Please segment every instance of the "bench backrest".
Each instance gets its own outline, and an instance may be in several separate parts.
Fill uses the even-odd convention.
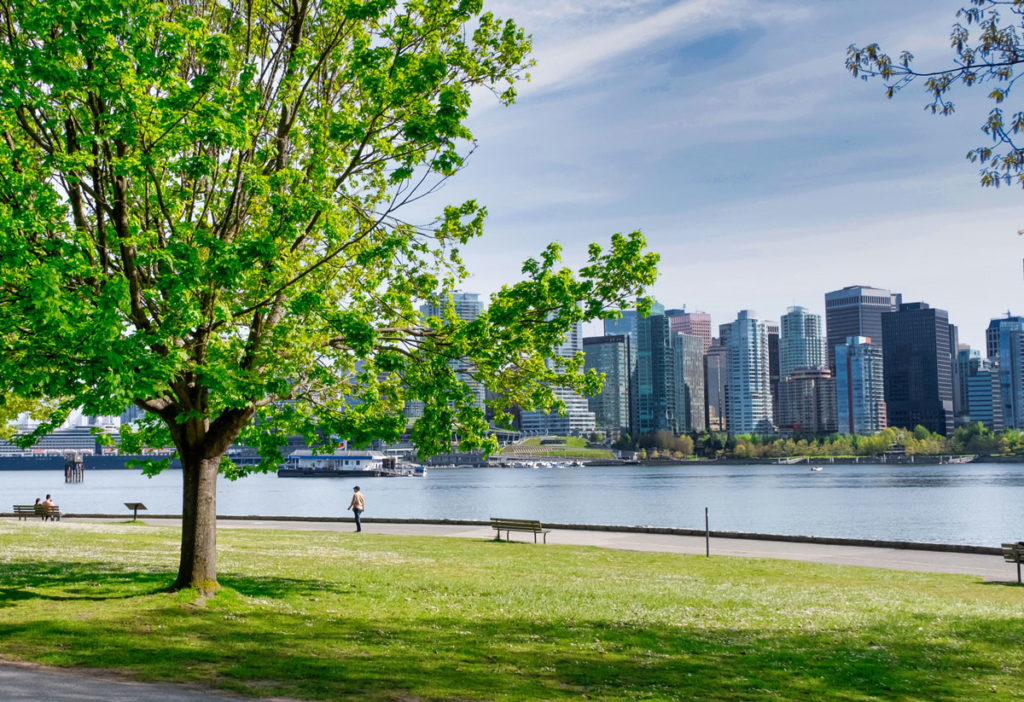
[[[538,520],[508,519],[491,518],[492,527],[502,526],[501,527],[542,529],[541,524]]]

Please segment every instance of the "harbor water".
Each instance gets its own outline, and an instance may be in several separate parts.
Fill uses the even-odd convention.
[[[824,465],[822,471],[811,471],[808,465],[721,465],[627,466],[527,469],[475,468],[431,470],[426,478],[278,478],[275,474],[256,475],[235,481],[220,480],[217,499],[219,515],[345,517],[353,485],[359,484],[368,504],[364,517],[485,520],[491,517],[539,519],[543,522],[704,529],[704,507],[708,508],[712,530],[996,546],[1005,541],[1024,540],[1024,464],[975,463],[958,465]],[[151,514],[181,514],[181,472],[173,469],[149,479],[136,470],[89,470],[80,484],[65,484],[63,470],[0,471],[0,511],[8,511],[13,504],[31,504],[49,492],[64,513],[130,514],[124,502],[143,502]]]

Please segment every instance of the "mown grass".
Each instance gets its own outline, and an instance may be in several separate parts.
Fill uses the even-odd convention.
[[[581,547],[349,533],[221,530],[219,548],[222,593],[200,604],[193,593],[164,593],[176,569],[177,530],[124,524],[92,525],[68,521],[56,525],[0,521],[0,656],[54,665],[111,668],[142,680],[190,681],[250,695],[333,700],[635,700],[703,699],[918,700],[1020,699],[1024,692],[1024,588],[961,576],[923,574],[788,562],[621,552]]]

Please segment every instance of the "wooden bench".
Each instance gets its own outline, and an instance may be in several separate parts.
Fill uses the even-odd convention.
[[[531,532],[534,534],[534,542],[537,543],[537,535],[542,533],[544,542],[546,545],[546,536],[550,531],[543,528],[540,522],[536,520],[510,519],[491,518],[491,527],[497,531],[497,540],[501,540],[500,535],[503,530],[506,534],[506,541],[509,541],[509,535],[510,531]]]
[[[1002,543],[1002,549],[1003,557],[1006,562],[1015,563],[1017,567],[1018,584],[1022,582],[1021,577],[1021,566],[1024,561],[1024,541],[1013,543]]]
[[[56,505],[49,508],[43,505],[13,505],[13,511],[18,520],[38,517],[44,520],[60,520],[60,508]]]

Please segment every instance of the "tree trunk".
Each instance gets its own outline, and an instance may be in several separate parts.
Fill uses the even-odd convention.
[[[212,594],[218,589],[216,563],[216,482],[222,455],[210,457],[197,452],[179,452],[182,464],[183,490],[181,548],[178,577],[171,589],[197,588],[202,594]]]

